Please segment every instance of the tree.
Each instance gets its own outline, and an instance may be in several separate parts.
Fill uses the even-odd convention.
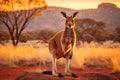
[[[105,29],[106,25],[106,23],[101,21],[97,21],[93,19],[89,18],[86,18],[82,19],[78,19],[74,20],[76,21],[76,29],[78,41],[79,40],[90,42],[94,40],[95,41],[104,41],[106,39],[107,35],[106,36],[107,32]]]
[[[19,40],[20,36],[23,31],[27,26],[27,25],[31,19],[35,18],[37,16],[41,15],[42,13],[46,8],[47,7],[46,2],[45,0],[4,0],[0,1],[0,23],[1,21],[8,30],[11,37],[12,41],[14,47],[17,47]]]

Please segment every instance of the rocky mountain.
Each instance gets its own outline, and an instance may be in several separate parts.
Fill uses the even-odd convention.
[[[78,18],[90,18],[94,19],[98,21],[104,21],[106,24],[108,29],[113,29],[118,26],[120,26],[120,8],[118,8],[115,4],[109,3],[103,3],[99,5],[97,9],[91,9],[75,10],[66,8],[58,7],[48,7],[48,8],[44,13],[44,14],[36,19],[35,19],[30,23],[28,28],[30,31],[30,29],[34,30],[32,29],[36,30],[36,29],[38,30],[42,28],[50,28],[58,30],[64,28],[64,18],[61,14],[61,13],[59,12],[64,11],[69,15],[71,15],[73,12],[78,11],[79,11],[79,13],[77,17]]]
[[[44,12],[42,16],[39,16],[39,17],[32,20],[29,25],[28,25],[26,30],[39,30],[43,28],[49,28],[57,30],[63,29],[64,27],[64,18],[61,14],[60,12],[63,11],[67,13],[69,15],[70,15],[76,11],[79,11],[79,15],[78,13],[77,18],[83,19],[84,18],[91,18],[96,20],[97,21],[102,21],[106,23],[107,27],[107,29],[113,29],[118,26],[120,26],[120,8],[118,8],[115,4],[109,3],[101,3],[103,4],[99,4],[97,9],[89,9],[77,10],[65,8],[59,7],[48,7],[46,11]]]

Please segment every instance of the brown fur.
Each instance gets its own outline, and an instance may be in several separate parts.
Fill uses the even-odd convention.
[[[63,57],[62,53],[63,55],[62,51],[62,47],[60,42],[62,34],[63,34],[63,31],[58,32],[54,37],[52,37],[49,41],[49,49],[51,53],[51,54],[55,54],[55,55],[57,59]]]
[[[76,34],[74,28],[71,29],[71,34],[69,34],[71,39],[71,42],[67,41],[69,42],[66,42],[66,38],[67,34],[66,33],[66,29],[63,31],[58,32],[58,33],[49,40],[49,49],[53,55],[54,53],[57,59],[58,59],[62,57],[63,57],[63,56],[64,53],[62,51],[61,40],[65,45],[64,49],[65,47],[65,53],[68,49],[68,46],[71,45],[71,48],[73,44],[73,47],[76,41]],[[67,54],[71,51],[69,51],[65,54]]]

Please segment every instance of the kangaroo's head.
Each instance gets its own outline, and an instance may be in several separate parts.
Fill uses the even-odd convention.
[[[67,28],[71,28],[75,27],[75,23],[74,18],[78,13],[78,12],[73,13],[73,15],[71,16],[67,16],[65,12],[61,12],[62,15],[66,18],[65,27]]]

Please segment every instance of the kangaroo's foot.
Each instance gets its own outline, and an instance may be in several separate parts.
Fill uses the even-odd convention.
[[[60,73],[55,73],[51,75],[55,76],[53,77],[65,77]]]
[[[67,76],[72,76],[72,73],[68,72],[64,74]]]
[[[77,75],[73,73],[68,72],[64,74],[67,76],[69,76],[77,78],[78,76]]]
[[[55,77],[59,77],[59,74],[57,73],[51,74]]]

